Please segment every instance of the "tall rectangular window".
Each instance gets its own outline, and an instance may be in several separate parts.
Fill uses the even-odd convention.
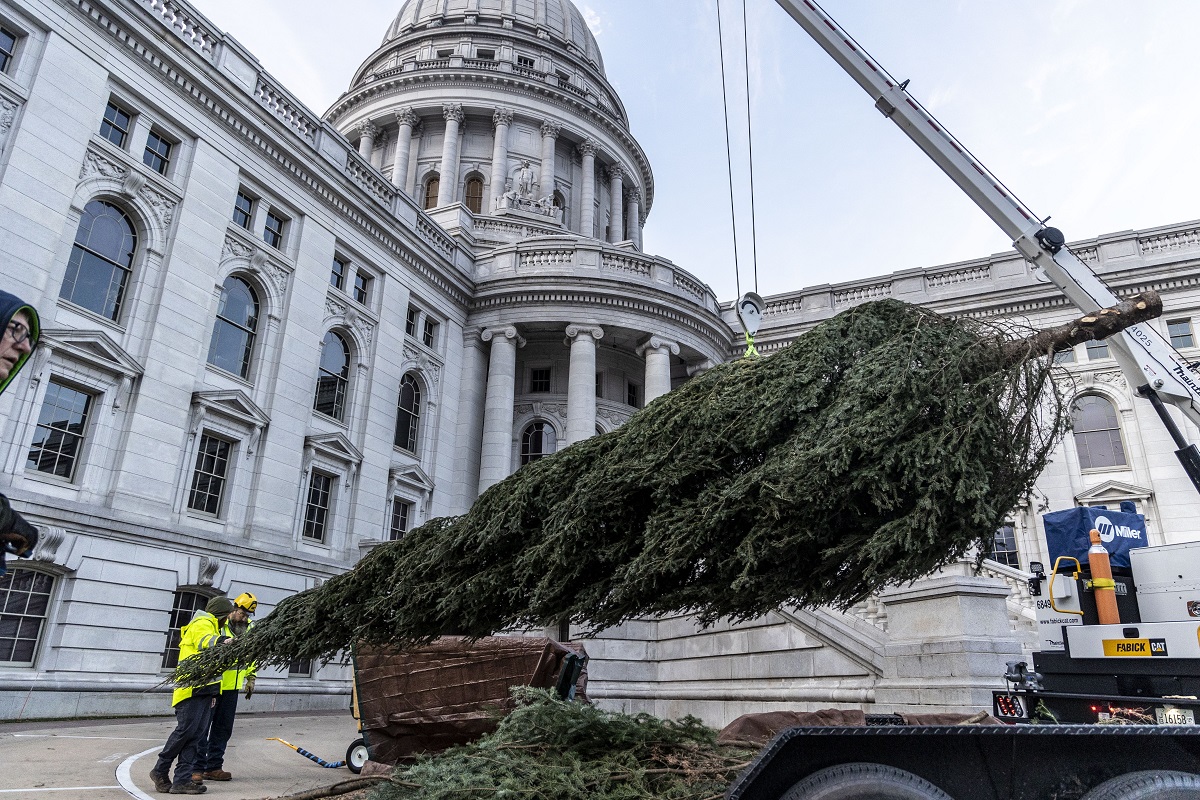
[[[45,398],[41,408],[31,448],[27,457],[26,468],[73,480],[83,449],[92,397],[88,394],[52,380],[47,387]]]
[[[1014,526],[1010,523],[1007,523],[995,531],[991,550],[988,557],[993,560],[1011,567],[1019,568],[1020,566]]]
[[[392,505],[391,520],[389,534],[389,539],[393,541],[398,540],[408,531],[412,508],[412,503],[406,501],[399,498],[393,498]]]
[[[407,310],[405,328],[405,334],[408,336],[416,336],[419,311],[416,307],[409,306]]]
[[[1089,360],[1095,360],[1109,357],[1109,349],[1106,341],[1100,340],[1091,340],[1085,345]]]
[[[0,26],[0,72],[7,73],[15,55],[16,46],[19,36],[7,28]]]
[[[118,147],[124,147],[127,140],[132,118],[132,114],[111,100],[107,105],[100,129],[100,134]]]
[[[435,347],[437,326],[436,322],[427,317],[424,321],[422,339],[424,345],[431,348]]]
[[[173,669],[178,665],[181,636],[181,629],[190,622],[196,610],[203,610],[210,598],[194,592],[179,590],[174,595],[166,644],[162,659],[162,667],[166,669]]]
[[[1172,346],[1176,348],[1189,348],[1195,345],[1190,317],[1186,319],[1172,320],[1167,321],[1168,330]]]
[[[547,367],[545,368],[532,368],[530,371],[530,387],[529,392],[534,393],[547,392],[551,391],[551,369]]]
[[[346,283],[346,279],[348,268],[348,262],[335,256],[332,263],[330,282],[333,287],[340,290],[344,290]]]
[[[143,156],[143,162],[152,169],[162,175],[166,175],[169,167],[172,148],[172,143],[156,132],[152,131],[148,135],[145,150]]]
[[[52,575],[10,565],[10,571],[0,578],[0,663],[32,664],[40,637],[48,612],[54,581]]]
[[[640,399],[641,395],[639,386],[632,382],[627,382],[627,405],[637,408],[640,407]]]
[[[205,433],[201,439],[190,491],[188,505],[190,509],[207,514],[218,515],[221,509],[229,462],[231,443],[223,439]]]
[[[333,476],[313,470],[310,480],[305,515],[303,534],[304,538],[319,542],[324,542],[328,525],[333,481]]]
[[[603,399],[603,373],[597,372],[595,378],[595,394],[598,399]]]
[[[278,248],[282,246],[284,238],[284,232],[287,220],[283,217],[273,212],[267,212],[266,219],[264,225],[263,238],[266,243],[273,247]]]
[[[249,230],[251,226],[255,200],[244,192],[238,191],[235,201],[235,206],[233,212],[233,219],[234,223],[243,228]]]
[[[366,305],[369,297],[369,287],[371,279],[369,275],[360,271],[355,273],[353,297],[360,304]]]

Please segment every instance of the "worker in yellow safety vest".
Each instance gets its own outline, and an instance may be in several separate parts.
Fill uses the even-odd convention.
[[[198,748],[208,731],[215,705],[220,693],[220,681],[198,687],[179,687],[173,693],[172,702],[177,720],[177,726],[168,739],[150,775],[157,791],[178,794],[203,794],[207,787],[192,779],[198,764]],[[210,599],[203,611],[197,611],[190,622],[182,628],[179,649],[179,662],[183,661],[215,645],[231,642],[232,638],[221,631],[234,608],[233,602],[223,595]],[[177,759],[173,780],[169,778],[171,763]]]
[[[207,736],[202,738],[197,759],[197,774],[191,777],[198,782],[205,780],[228,781],[232,779],[231,773],[223,769],[225,751],[233,730],[239,694],[244,687],[247,700],[254,692],[256,664],[247,665],[239,665],[223,673],[220,694],[217,699]],[[241,636],[254,625],[250,618],[257,610],[257,598],[252,594],[246,591],[233,600],[233,608],[222,630],[222,634],[231,638]]]

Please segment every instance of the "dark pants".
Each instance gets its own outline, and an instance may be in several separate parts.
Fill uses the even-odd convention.
[[[233,729],[239,694],[238,689],[222,691],[216,702],[207,736],[201,739],[197,762],[200,766],[198,771],[204,772],[222,769],[225,751]]]
[[[159,755],[154,771],[165,776],[169,774],[172,762],[178,758],[172,783],[176,786],[190,782],[192,773],[198,771],[198,747],[203,739],[211,721],[213,705],[218,697],[211,696],[192,697],[179,702],[174,708],[177,720],[177,725]]]

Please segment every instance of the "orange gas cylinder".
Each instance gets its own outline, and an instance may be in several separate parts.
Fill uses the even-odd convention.
[[[1091,545],[1088,552],[1088,561],[1091,574],[1091,583],[1094,594],[1100,624],[1120,624],[1120,618],[1116,600],[1115,585],[1112,575],[1108,551],[1102,546],[1099,531],[1094,529],[1089,532]]]

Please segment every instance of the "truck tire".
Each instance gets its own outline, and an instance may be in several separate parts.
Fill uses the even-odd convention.
[[[1083,800],[1200,800],[1200,777],[1194,774],[1175,771],[1154,770],[1129,773],[1112,779],[1096,787],[1084,796]]]
[[[795,784],[779,800],[953,800],[947,794],[919,776],[897,768],[873,763],[849,763],[827,768],[814,773]]]

